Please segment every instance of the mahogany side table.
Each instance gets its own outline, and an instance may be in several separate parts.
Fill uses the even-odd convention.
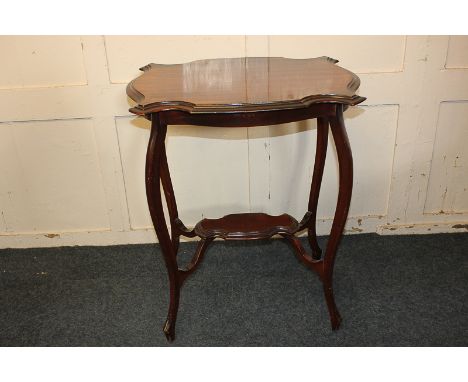
[[[163,330],[168,340],[173,342],[181,286],[190,274],[197,269],[209,244],[216,238],[227,240],[247,240],[264,239],[279,235],[291,243],[297,257],[308,268],[316,272],[321,280],[333,330],[338,329],[342,321],[334,300],[332,279],[335,256],[347,217],[351,198],[353,179],[352,155],[343,119],[343,110],[360,103],[366,99],[355,94],[361,82],[356,75],[336,65],[338,61],[328,57],[305,59],[290,59],[275,57],[244,58],[212,59],[172,65],[150,64],[142,68],[143,74],[128,84],[126,94],[138,104],[129,111],[151,120],[151,130],[146,158],[145,180],[147,199],[151,216],[168,272],[170,287],[170,301],[168,315]],[[180,220],[166,156],[165,139],[168,125],[188,125],[230,127],[245,127],[271,125],[304,120],[317,118],[317,142],[308,209],[300,222],[288,214],[273,216],[262,213],[241,213],[228,215],[218,219],[203,219],[190,230]],[[330,235],[324,255],[317,242],[316,229],[316,214],[327,149],[329,125],[335,143],[339,165],[339,189],[336,209]],[[198,247],[190,263],[179,269],[177,258],[180,236],[199,237]],[[306,230],[311,250],[310,256],[295,234]],[[161,184],[164,192],[169,214],[170,235],[163,211]]]

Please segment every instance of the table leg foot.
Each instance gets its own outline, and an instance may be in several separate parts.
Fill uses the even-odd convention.
[[[173,341],[175,337],[175,325],[176,323],[179,304],[180,294],[180,285],[176,280],[172,281],[171,279],[170,288],[170,300],[167,318],[164,325],[163,330],[166,337],[169,342]]]
[[[342,319],[335,302],[333,290],[331,282],[324,281],[323,285],[326,302],[329,313],[331,324],[332,330],[336,330],[339,329]]]
[[[175,325],[174,325],[170,322],[172,321],[166,320],[165,325],[164,323],[163,331],[165,335],[168,342],[173,342],[175,339]]]

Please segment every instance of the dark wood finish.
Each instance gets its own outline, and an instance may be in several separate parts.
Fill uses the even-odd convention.
[[[262,213],[244,213],[242,214],[233,214],[227,215],[219,219],[203,219],[195,226],[195,230],[196,235],[203,239],[213,238],[221,238],[227,240],[245,240],[266,239],[278,234],[287,234],[291,235],[296,232],[299,225],[297,221],[292,216],[285,214],[278,216],[273,216]]]
[[[181,64],[170,65],[150,64],[142,68],[143,75],[129,83],[126,93],[139,105],[131,110],[140,115],[169,110],[179,110],[191,113],[218,113],[248,111],[298,109],[307,107],[315,103],[340,103],[350,105],[358,104],[365,99],[355,94],[361,81],[355,74],[336,65],[338,61],[327,57],[322,57],[307,59],[290,59],[278,57],[243,57],[202,60]]]
[[[146,159],[145,177],[146,191],[150,213],[168,272],[170,289],[170,304],[167,319],[163,331],[170,342],[175,338],[175,325],[178,309],[179,302],[181,281],[178,269],[175,247],[170,238],[165,219],[163,209],[160,185],[162,174],[161,169],[168,165],[163,163],[166,159],[164,146],[167,129],[167,125],[161,124],[159,118],[159,114],[152,114],[152,124]]]
[[[312,256],[308,255],[306,251],[297,237],[293,235],[283,235],[292,245],[295,252],[296,257],[308,268],[316,272],[321,279],[323,278],[323,262],[320,260],[314,259]]]
[[[336,112],[336,104],[330,103],[325,103],[321,104],[313,104],[306,108],[278,110],[262,110],[254,113],[250,112],[245,112],[192,114],[184,111],[168,111],[160,112],[162,121],[169,125],[191,125],[204,126],[227,127],[242,127],[263,126],[281,124],[315,118],[322,116],[333,116]]]
[[[213,238],[204,239],[202,238],[198,244],[197,249],[195,254],[188,265],[183,269],[179,269],[179,275],[182,282],[193,272],[194,272],[202,260],[205,252],[210,242],[212,242]]]
[[[341,321],[341,317],[335,304],[332,286],[332,279],[335,257],[338,246],[347,218],[351,199],[353,182],[353,160],[350,146],[343,119],[343,108],[341,105],[337,107],[337,113],[335,117],[330,118],[331,129],[337,152],[339,167],[339,190],[337,204],[331,231],[323,261],[323,277],[322,281],[333,330],[338,329]]]
[[[173,188],[169,170],[167,160],[165,145],[163,144],[161,148],[161,160],[160,164],[161,180],[169,213],[170,220],[171,224],[171,236],[172,242],[174,249],[175,254],[177,254],[179,245],[179,239],[181,234],[179,225],[173,223],[177,220],[180,221],[178,218],[178,211]]]
[[[130,83],[127,89],[128,95],[140,104],[130,110],[138,115],[143,115],[152,121],[151,132],[147,150],[145,183],[150,213],[169,275],[170,299],[168,314],[163,331],[170,342],[175,338],[175,326],[182,284],[199,266],[210,243],[217,238],[228,240],[247,240],[264,239],[276,235],[284,237],[291,245],[298,259],[307,267],[317,273],[322,282],[332,328],[337,330],[342,320],[335,303],[332,282],[335,257],[347,217],[351,198],[353,179],[352,155],[343,119],[343,111],[349,106],[361,102],[365,99],[354,94],[360,84],[357,76],[335,65],[336,60],[322,57],[317,59],[295,60],[280,58],[257,58],[206,60],[180,65],[161,65],[151,64],[143,68],[145,74]],[[300,223],[288,214],[273,216],[261,213],[232,214],[218,219],[203,219],[192,229],[188,229],[179,218],[175,196],[171,181],[164,142],[168,125],[193,125],[231,127],[270,125],[303,120],[317,117],[317,142],[308,209]],[[324,256],[317,242],[316,229],[316,218],[320,189],[327,152],[329,127],[331,130],[338,156],[339,170],[339,189],[336,210],[330,235]],[[179,267],[177,257],[180,236],[200,238],[196,252],[190,262],[184,267]],[[306,229],[312,254],[308,254],[296,235]],[[163,212],[161,185],[163,189],[168,207],[171,230],[171,236]]]
[[[319,117],[317,120],[317,139],[315,160],[312,180],[308,206],[308,210],[310,213],[307,226],[309,243],[313,253],[312,257],[315,259],[320,259],[322,252],[317,242],[316,229],[316,216],[319,196],[325,162],[328,143],[328,121],[326,117]]]

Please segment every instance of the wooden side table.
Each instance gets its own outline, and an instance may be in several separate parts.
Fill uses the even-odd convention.
[[[366,99],[355,94],[360,82],[356,75],[336,65],[338,61],[327,57],[307,59],[272,58],[238,58],[201,60],[184,64],[170,65],[150,64],[142,68],[143,75],[130,82],[127,88],[127,95],[138,104],[129,111],[151,120],[151,132],[147,151],[145,180],[147,199],[151,216],[168,272],[170,285],[170,301],[168,315],[163,329],[168,341],[174,340],[176,320],[181,286],[190,274],[197,269],[209,244],[216,238],[228,240],[250,240],[270,238],[275,235],[280,235],[291,243],[299,260],[307,267],[317,273],[322,282],[333,330],[338,329],[341,318],[335,303],[332,285],[332,279],[335,256],[348,214],[353,182],[352,155],[343,119],[343,112],[346,108],[360,103]],[[166,156],[165,139],[168,125],[189,125],[231,127],[246,127],[278,124],[303,120],[317,118],[317,143],[308,210],[300,222],[288,214],[273,216],[262,213],[250,213],[232,214],[219,219],[203,219],[192,229],[188,229],[180,220]],[[316,214],[327,149],[329,125],[331,130],[337,151],[339,166],[339,190],[336,210],[330,235],[324,256],[316,238]],[[197,249],[190,263],[185,268],[179,268],[177,258],[180,236],[200,238]],[[295,235],[306,229],[311,250],[310,256]],[[170,235],[163,211],[161,184],[167,201],[170,224]]]

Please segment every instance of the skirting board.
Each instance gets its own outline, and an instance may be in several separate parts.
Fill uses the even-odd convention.
[[[70,246],[105,246],[110,245],[133,244],[155,243],[157,240],[154,229],[149,228],[129,231],[100,231],[45,233],[5,234],[0,234],[0,248],[24,248]],[[396,225],[382,224],[382,216],[372,216],[370,217],[350,217],[347,222],[344,234],[375,233],[382,235],[400,235],[446,233],[453,233],[468,232],[468,223],[464,222],[458,223],[444,223],[406,224]],[[318,222],[318,235],[327,235],[330,231],[332,219],[320,219]],[[181,238],[181,241],[192,241],[197,239]],[[305,231],[301,236],[307,235]]]
[[[401,225],[382,225],[377,227],[377,233],[381,235],[388,235],[403,234],[407,235],[422,234],[449,233],[453,233],[468,232],[468,223],[464,222],[456,223],[452,222],[450,223],[413,224]]]

